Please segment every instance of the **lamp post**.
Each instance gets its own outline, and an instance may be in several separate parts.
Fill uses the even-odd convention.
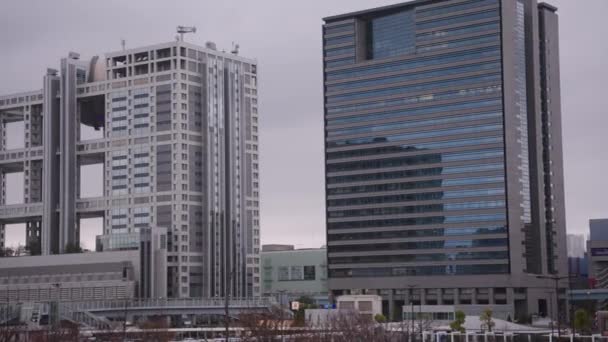
[[[410,302],[411,312],[410,316],[411,326],[411,334],[412,338],[415,338],[415,327],[414,312],[413,293],[413,289],[417,287],[417,285],[407,285],[407,286],[409,290],[409,294],[408,292]]]
[[[56,297],[54,302],[53,313],[53,317],[52,324],[53,328],[57,328],[60,323],[60,301],[61,297],[60,290],[61,284],[59,283],[52,283],[51,286],[55,288]]]
[[[560,341],[561,335],[561,321],[559,316],[560,314],[559,290],[559,281],[565,279],[569,279],[572,277],[568,275],[567,276],[547,275],[536,275],[536,278],[541,279],[550,279],[554,281],[554,285],[556,304],[556,314],[557,324],[558,338],[558,342]]]

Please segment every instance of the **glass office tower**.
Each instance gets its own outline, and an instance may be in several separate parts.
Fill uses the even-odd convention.
[[[567,274],[562,167],[557,19],[556,7],[526,0],[422,0],[325,18],[323,29],[327,232],[329,285],[333,295],[367,293],[382,295],[385,314],[398,318],[402,305],[453,305],[472,312],[491,304],[497,317],[522,318],[535,312],[555,316],[560,309],[545,287],[554,287],[553,281],[536,277]]]

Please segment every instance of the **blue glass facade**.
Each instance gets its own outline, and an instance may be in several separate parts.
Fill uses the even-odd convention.
[[[325,96],[327,225],[329,273],[333,278],[420,275],[500,274],[509,272],[509,261],[505,178],[503,86],[499,0],[473,0],[429,9],[412,7],[356,18],[353,24],[333,24],[325,29]],[[365,39],[348,36],[346,26],[350,31],[365,32]],[[332,59],[338,50],[353,56]]]
[[[370,19],[368,24],[367,51],[367,55],[369,59],[377,59],[415,52],[415,34],[414,11],[410,10],[405,10],[398,12]]]

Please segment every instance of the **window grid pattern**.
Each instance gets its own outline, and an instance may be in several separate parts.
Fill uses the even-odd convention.
[[[326,165],[328,250],[331,277],[357,277],[480,274],[501,274],[509,272],[506,216],[501,48],[498,0],[471,0],[425,10],[412,9],[360,19],[366,22],[366,59],[388,59],[372,63],[345,65],[338,63],[325,72]],[[468,250],[431,253],[430,249],[460,249]],[[402,238],[399,242],[374,241],[374,239]],[[363,251],[375,252],[373,256],[356,254]],[[424,261],[427,265],[399,265]],[[433,237],[432,241],[420,241],[419,237]],[[348,39],[334,39],[335,43]]]

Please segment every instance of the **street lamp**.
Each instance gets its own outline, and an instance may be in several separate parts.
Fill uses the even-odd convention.
[[[560,312],[559,289],[559,281],[565,279],[569,279],[572,277],[569,275],[565,276],[549,275],[536,275],[535,277],[539,279],[550,279],[554,281],[555,286],[556,312],[557,325],[558,335],[558,342],[560,341],[561,335],[561,327]]]
[[[414,312],[413,293],[413,289],[417,287],[419,285],[407,285],[409,292],[408,294],[411,308],[411,313],[410,317],[411,325],[411,332],[413,338],[415,335],[415,327]]]

